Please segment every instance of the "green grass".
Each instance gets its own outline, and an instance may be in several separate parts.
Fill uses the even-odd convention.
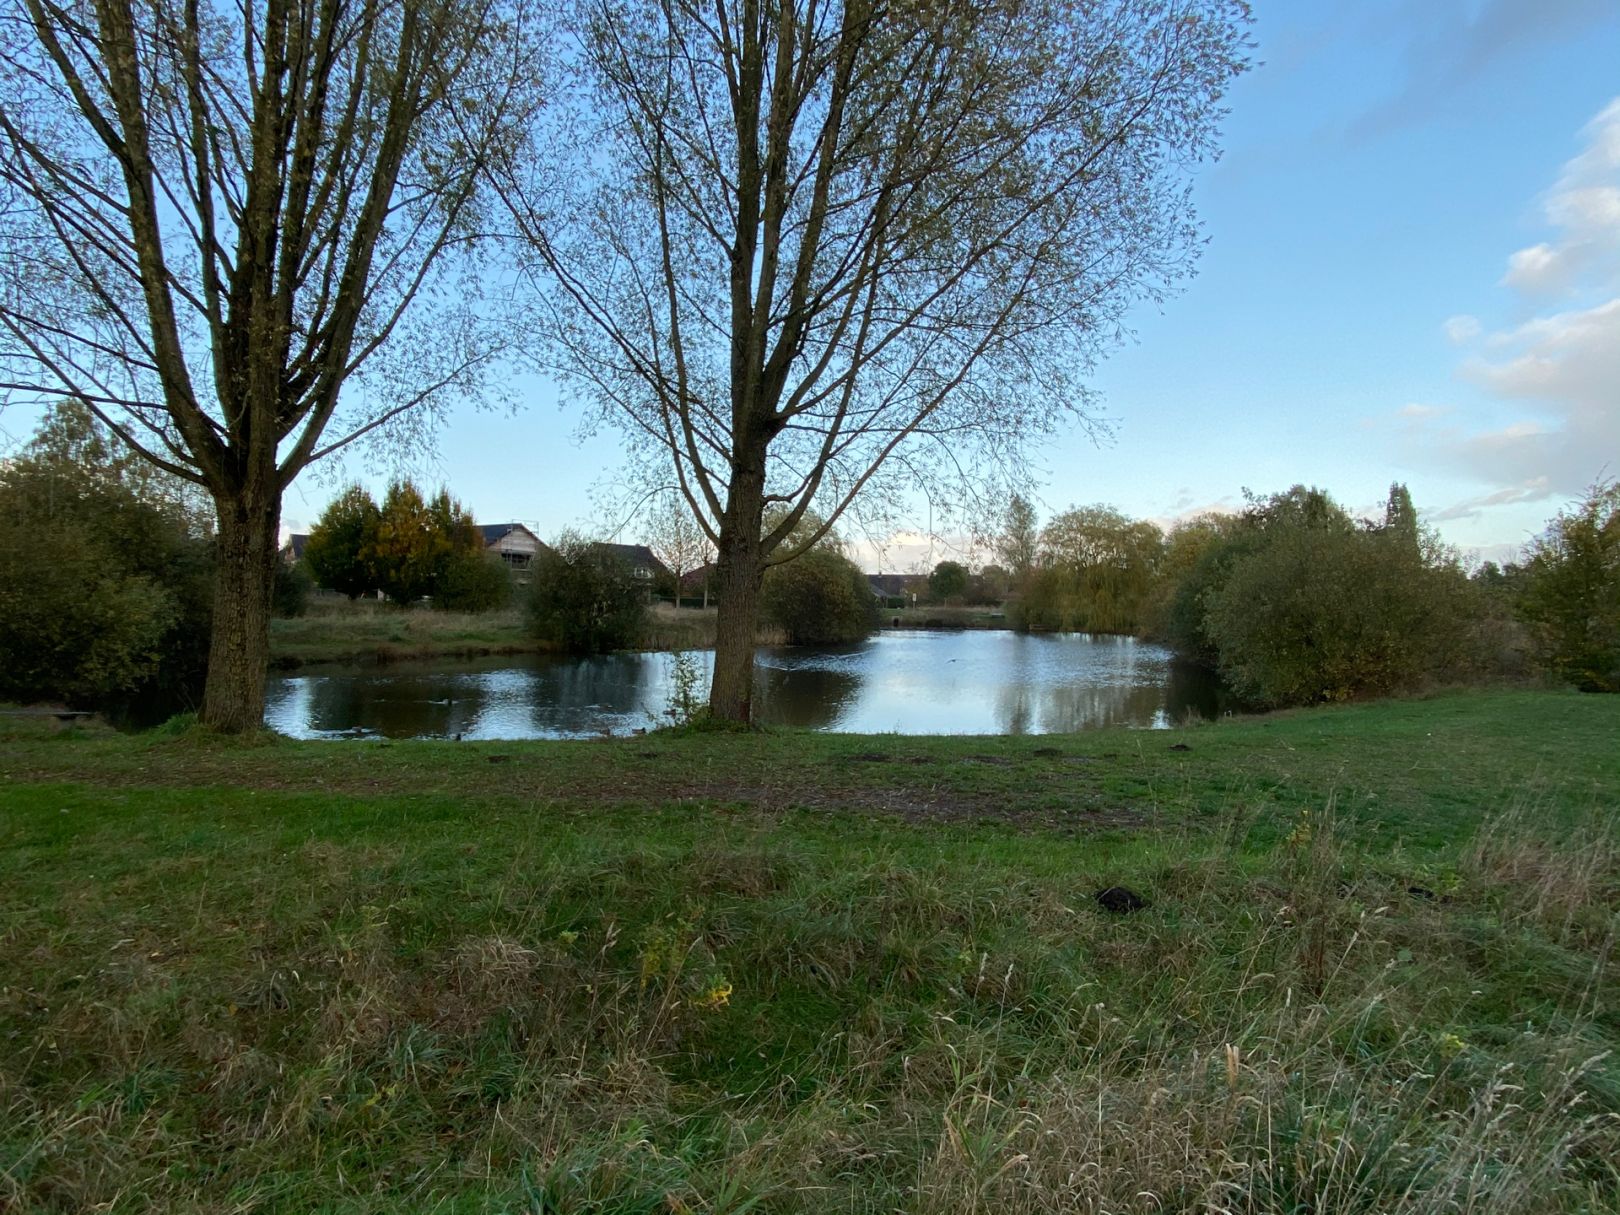
[[[886,625],[908,628],[990,629],[1004,629],[1008,627],[1003,605],[983,606],[924,605],[912,607],[883,608],[880,616]]]
[[[374,601],[351,602],[324,598],[316,601],[306,616],[271,621],[271,665],[284,669],[319,663],[381,663],[427,659],[449,659],[543,652],[547,647],[528,634],[522,610],[514,608],[484,613],[441,612],[421,605],[407,609]],[[649,606],[640,648],[652,650],[710,649],[714,645],[716,609],[675,608],[662,603]],[[760,630],[759,644],[780,643],[780,632],[767,627]]]
[[[13,725],[0,759],[0,1209],[326,1212],[1595,1211],[1619,1209],[1620,1001],[1610,969],[1620,914],[1620,698],[1501,692],[1302,712],[1165,733],[1119,731],[1023,739],[664,734],[611,742],[502,744],[224,742],[190,733],[131,737]],[[1119,882],[1146,896],[1144,911],[1111,916],[1092,895]]]
[[[305,616],[271,621],[271,664],[283,668],[322,662],[394,661],[438,657],[475,657],[493,654],[534,652],[539,647],[525,632],[522,613],[516,608],[486,613],[442,612],[423,607],[405,609],[379,602],[320,599]]]

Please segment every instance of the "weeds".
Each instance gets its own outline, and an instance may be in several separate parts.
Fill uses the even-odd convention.
[[[704,671],[691,650],[681,650],[670,655],[666,661],[666,673],[669,689],[664,715],[668,726],[678,729],[690,728],[700,723],[707,715],[708,704],[700,689],[704,679]]]
[[[420,801],[400,793],[360,800],[210,788],[8,794],[0,898],[0,1211],[672,1213],[1378,1212],[1560,1215],[1620,1208],[1620,1022],[1611,971],[1620,907],[1620,837],[1602,814],[1556,830],[1529,793],[1442,849],[1390,842],[1402,824],[1356,817],[1349,795],[1282,809],[1246,786],[1240,812],[1166,825],[1129,840],[691,808],[652,817]],[[1091,896],[1120,880],[1147,895],[1145,909],[1114,916]],[[169,765],[204,764],[208,752],[161,742]]]

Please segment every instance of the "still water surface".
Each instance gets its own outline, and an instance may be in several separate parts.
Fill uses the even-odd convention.
[[[1126,638],[1078,634],[1033,636],[1001,631],[886,631],[859,645],[835,648],[771,647],[758,653],[756,713],[763,722],[839,732],[1019,734],[1065,732],[1111,725],[1162,728],[1193,714],[1212,716],[1219,692],[1207,676],[1174,664],[1167,649]],[[273,677],[267,689],[267,723],[285,734],[302,738],[364,737],[501,739],[585,737],[662,725],[672,689],[673,658],[666,654],[625,653],[585,658],[509,657],[418,667],[408,665]],[[692,654],[706,689],[712,653]]]

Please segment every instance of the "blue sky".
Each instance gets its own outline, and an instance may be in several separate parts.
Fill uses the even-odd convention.
[[[1041,513],[1098,500],[1164,522],[1204,507],[1238,505],[1243,487],[1267,493],[1300,481],[1323,486],[1351,508],[1373,509],[1394,479],[1408,483],[1415,501],[1450,542],[1494,556],[1522,543],[1591,480],[1620,470],[1620,104],[1620,0],[1258,0],[1255,30],[1258,66],[1232,90],[1222,160],[1200,172],[1195,189],[1210,244],[1182,294],[1132,318],[1137,337],[1100,367],[1095,383],[1115,430],[1101,445],[1076,432],[1041,453]],[[462,415],[442,434],[436,473],[484,519],[530,519],[545,533],[597,517],[593,486],[611,484],[619,453],[612,433],[577,442],[577,416],[558,409],[553,391],[538,381],[518,416]],[[294,488],[284,511],[290,526],[310,522],[331,490],[314,483]],[[886,545],[880,563],[898,570],[929,557],[924,537],[899,534]],[[949,536],[934,542],[935,558],[950,551]]]
[[[1620,7],[1614,0],[1396,0],[1354,5],[1295,2],[1256,5],[1260,65],[1233,90],[1223,160],[1200,177],[1198,195],[1210,242],[1197,279],[1161,312],[1137,317],[1138,340],[1103,366],[1096,380],[1118,422],[1115,443],[1101,448],[1070,440],[1051,453],[1048,501],[1109,500],[1131,514],[1167,518],[1209,504],[1235,505],[1243,485],[1265,493],[1301,480],[1323,486],[1352,508],[1371,508],[1397,478],[1449,541],[1494,551],[1524,542],[1562,504],[1599,475],[1620,473]]]
[[[1195,191],[1209,241],[1196,277],[1162,307],[1133,315],[1134,339],[1100,366],[1094,382],[1115,429],[1105,443],[1072,433],[1039,454],[1041,514],[1100,501],[1164,523],[1202,508],[1237,506],[1244,486],[1262,493],[1313,482],[1355,509],[1374,509],[1394,479],[1407,483],[1419,508],[1451,543],[1495,557],[1522,543],[1594,478],[1620,474],[1620,0],[1255,0],[1257,66],[1232,89],[1221,160],[1198,173]],[[440,433],[436,459],[410,471],[447,485],[482,521],[527,520],[543,534],[602,521],[596,490],[613,486],[620,456],[616,434],[578,438],[579,413],[561,409],[550,384],[523,380],[516,415],[459,412]],[[283,505],[286,528],[305,531],[342,481],[356,476],[380,489],[389,470],[363,455],[301,477]],[[953,539],[900,534],[883,547],[882,568],[903,569],[949,552]],[[21,417],[5,418],[7,430],[27,432]]]

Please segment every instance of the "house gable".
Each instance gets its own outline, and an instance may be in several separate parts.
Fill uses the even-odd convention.
[[[487,552],[498,556],[509,565],[515,568],[527,568],[546,546],[530,529],[519,523],[478,525]]]
[[[602,543],[593,546],[609,553],[624,563],[638,580],[652,581],[670,577],[670,571],[646,545]]]

